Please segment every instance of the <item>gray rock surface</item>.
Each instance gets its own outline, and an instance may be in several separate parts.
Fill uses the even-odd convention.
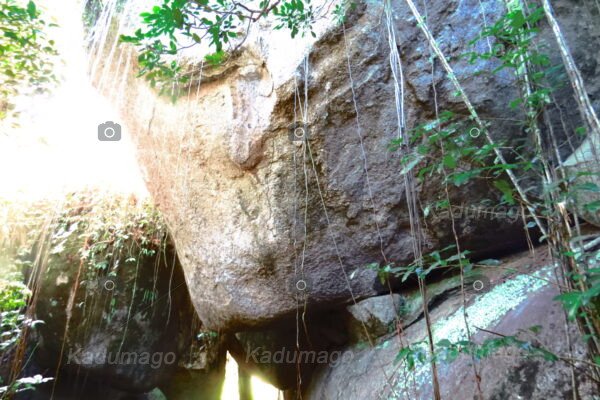
[[[600,206],[597,205],[600,200],[600,170],[599,166],[600,152],[600,131],[595,135],[587,139],[578,147],[576,151],[567,158],[563,164],[565,172],[573,180],[572,189],[572,196],[567,203],[570,209],[575,210],[580,217],[596,226],[600,226]]]
[[[367,330],[370,336],[376,338],[387,334],[394,331],[395,324],[403,306],[404,300],[399,294],[388,295],[390,294],[368,298],[361,301],[354,305],[349,306],[347,310],[351,316],[348,322],[348,330],[354,336],[354,340],[366,340],[367,338],[364,331]]]
[[[72,207],[69,217],[61,216],[60,222],[51,226],[52,237],[42,249],[37,271],[39,271],[35,301],[35,318],[43,321],[33,332],[37,345],[34,355],[45,375],[59,370],[58,382],[73,382],[63,389],[76,397],[83,395],[88,381],[115,390],[141,394],[154,388],[172,374],[181,355],[187,350],[190,340],[190,323],[195,313],[185,286],[183,274],[172,245],[160,246],[161,241],[149,233],[147,237],[139,236],[144,229],[156,228],[136,224],[138,235],[131,231],[128,239],[124,239],[124,235],[101,241],[86,230],[89,225],[107,227],[98,221],[110,218],[113,228],[139,222],[124,219],[122,214],[102,214],[102,208],[88,208],[82,203]],[[89,258],[97,251],[96,264],[90,265],[89,259],[80,259],[87,250]],[[155,222],[147,214],[146,225]],[[102,235],[104,231],[94,231],[95,235]],[[120,242],[123,247],[111,247]],[[137,246],[146,241],[143,249]]]
[[[184,350],[178,362],[176,369],[169,379],[161,383],[159,387],[164,393],[167,399],[172,400],[201,399],[206,400],[220,400],[225,379],[226,353],[225,341],[224,337],[214,332],[202,331],[191,342]],[[201,325],[195,316],[191,331],[188,327],[188,332],[200,332]]]
[[[242,370],[250,374],[258,376],[278,388],[291,393],[297,389],[297,385],[301,382],[303,388],[310,379],[310,375],[318,364],[325,364],[330,361],[331,352],[348,342],[348,336],[341,313],[327,313],[314,315],[310,313],[298,316],[298,320],[289,320],[279,321],[277,325],[264,330],[239,332],[231,336],[228,342],[228,349]]]
[[[412,261],[412,240],[398,155],[387,150],[391,140],[396,137],[396,112],[386,29],[382,17],[382,2],[359,2],[346,21],[345,38],[340,26],[319,26],[316,38],[290,39],[287,31],[270,32],[267,22],[247,40],[237,59],[218,71],[208,71],[203,82],[194,79],[186,94],[174,105],[154,93],[145,82],[135,77],[135,61],[123,82],[122,112],[127,126],[137,145],[150,192],[167,218],[174,237],[196,309],[208,329],[236,330],[259,327],[294,313],[299,305],[289,283],[301,278],[310,282],[309,307],[324,308],[386,292],[366,264],[391,260],[398,264]],[[482,117],[492,123],[493,137],[527,141],[507,104],[517,96],[518,85],[508,73],[473,75],[481,67],[456,58],[468,49],[468,42],[483,29],[482,6],[489,24],[504,11],[504,1],[465,0],[427,3],[428,22],[443,51],[451,58],[456,74]],[[429,47],[404,3],[394,1],[394,26],[404,69],[406,123],[409,128],[434,116],[434,83],[438,108],[464,114],[465,110],[437,62],[432,76]],[[598,26],[586,5],[568,0],[554,2],[566,36],[588,82],[588,90],[597,104],[600,84],[594,77],[598,74]],[[511,214],[462,214],[456,225],[464,249],[477,250],[480,255],[521,247],[523,229]],[[432,250],[454,242],[449,218],[438,215],[425,218],[423,244]],[[487,183],[475,182],[451,190],[452,202],[466,209],[498,194]],[[287,138],[290,125],[303,118],[310,129],[310,146],[295,145]],[[418,187],[421,208],[439,199],[439,182],[432,178]],[[347,64],[349,56],[361,130],[357,126]],[[563,115],[569,126],[578,126],[578,115],[570,108]],[[302,118],[299,104],[307,100],[307,114]],[[568,85],[556,97],[568,99]],[[304,71],[303,55],[308,55],[308,71]],[[545,32],[550,47],[552,38]]]
[[[551,282],[553,275],[549,268],[541,268],[548,260],[533,260],[533,267],[525,267],[532,262],[531,257],[524,256],[505,264],[506,269],[525,271],[506,277],[496,271],[490,275],[490,286],[479,292],[468,291],[467,311],[473,342],[480,344],[487,339],[500,337],[499,335],[516,336],[523,341],[551,352],[558,356],[585,360],[585,346],[574,323],[568,325],[573,345],[572,355],[567,343],[564,312],[560,304],[554,301],[557,291]],[[433,399],[430,363],[415,361],[415,369],[408,368],[406,362],[395,362],[401,348],[424,349],[427,335],[423,318],[413,324],[405,326],[401,338],[395,335],[379,340],[373,348],[356,345],[343,349],[353,355],[316,370],[304,398],[324,400],[344,399]],[[484,399],[563,399],[572,397],[570,364],[560,361],[549,361],[513,346],[499,348],[489,356],[475,362],[481,379],[480,386]],[[461,354],[454,362],[438,361],[438,372],[442,398],[451,399],[474,399],[478,394],[472,359]],[[431,307],[434,342],[446,339],[454,343],[467,338],[461,306],[462,301],[460,293],[455,293],[439,304]],[[576,380],[581,398],[592,398],[593,391],[592,382],[582,373],[577,372],[584,364],[575,362]]]

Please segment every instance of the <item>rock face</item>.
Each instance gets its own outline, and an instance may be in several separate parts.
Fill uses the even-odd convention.
[[[353,340],[358,341],[360,340],[367,341],[369,337],[365,334],[365,330],[371,335],[378,337],[395,331],[395,326],[397,315],[401,313],[404,300],[399,294],[388,295],[390,294],[366,299],[354,305],[349,306],[347,309],[351,317],[349,318],[348,331],[353,334]]]
[[[382,26],[383,2],[360,2],[348,15],[345,30],[333,23],[317,28],[317,39],[290,39],[288,33],[261,26],[249,37],[240,53],[224,66],[212,69],[195,64],[193,83],[175,105],[157,96],[146,83],[135,77],[135,65],[124,76],[118,65],[106,67],[123,83],[122,115],[138,147],[150,191],[168,220],[196,309],[208,328],[234,331],[263,325],[294,313],[299,304],[292,287],[299,278],[308,282],[310,307],[329,308],[351,300],[384,293],[375,272],[364,265],[387,260],[400,264],[413,260],[411,232],[404,181],[400,177],[399,155],[387,150],[391,140],[397,137],[397,115],[385,20]],[[437,61],[432,72],[429,47],[404,3],[393,2],[393,24],[403,65],[407,128],[434,117],[434,98],[440,110],[465,111]],[[514,79],[507,73],[473,75],[482,65],[471,65],[464,59],[452,63],[457,76],[483,118],[493,122],[492,131],[496,138],[524,139],[520,128],[506,105],[518,95]],[[429,25],[447,56],[456,57],[469,49],[468,42],[482,30],[486,14],[488,24],[504,12],[504,1],[465,0],[427,4]],[[463,249],[478,250],[482,255],[521,246],[523,230],[513,213],[492,211],[484,214],[462,212],[456,226]],[[585,77],[596,76],[598,65],[598,27],[584,5],[568,0],[553,2],[577,61],[581,63]],[[454,242],[449,218],[438,215],[425,218],[422,242],[431,250]],[[451,200],[465,210],[497,195],[486,183],[477,182],[452,189]],[[417,185],[422,208],[439,200],[439,182],[433,181]],[[308,127],[309,145],[293,143],[289,138],[290,126],[300,121]],[[600,92],[600,84],[595,79],[587,88],[594,99]],[[568,112],[564,116],[576,127],[578,116]]]
[[[573,196],[569,204],[578,214],[582,218],[596,226],[600,226],[600,177],[598,167],[599,164],[597,160],[600,155],[600,139],[598,139],[600,132],[596,135],[592,136],[583,142],[581,146],[563,163],[567,175],[575,179],[574,184]]]
[[[259,376],[274,386],[282,390],[287,391],[291,398],[295,398],[295,391],[300,384],[305,385],[316,366],[330,361],[330,357],[333,352],[348,341],[348,336],[344,328],[344,320],[342,316],[334,312],[314,315],[308,311],[296,321],[290,320],[283,320],[265,330],[241,332],[231,336],[228,342],[228,349],[242,370],[254,375]]]
[[[497,268],[482,285],[466,289],[467,313],[473,342],[481,345],[487,339],[497,339],[503,336],[515,336],[532,347],[546,350],[560,357],[585,360],[585,347],[574,323],[569,324],[568,329],[573,345],[571,354],[566,337],[567,331],[562,307],[554,299],[557,293],[550,268],[543,267],[548,260],[535,259],[530,256],[520,256],[505,264],[506,270],[520,270],[526,272],[504,277]],[[419,351],[428,353],[423,342],[427,337],[424,320],[420,318],[417,322],[405,324],[401,336],[389,335],[376,339],[373,348],[353,345],[343,349],[344,354],[351,354],[315,371],[305,398],[325,400],[341,399],[433,399],[431,370],[428,361],[419,361],[415,358],[415,368],[409,368],[405,359],[396,360],[401,348],[411,348],[415,355]],[[480,387],[484,399],[562,399],[572,397],[571,373],[569,364],[561,361],[548,361],[539,353],[524,350],[518,346],[500,346],[488,356],[474,360],[463,354],[451,362],[443,357],[443,346],[436,345],[439,356],[437,365],[442,398],[477,399],[478,392],[473,365],[481,378]],[[453,343],[467,339],[460,293],[456,292],[437,305],[430,305],[434,343],[446,339]],[[592,382],[585,375],[574,372],[580,398],[592,398],[593,389]],[[584,365],[575,361],[575,371]]]
[[[226,354],[225,341],[223,337],[214,332],[201,331],[201,325],[196,316],[188,332],[201,332],[191,342],[188,348],[186,348],[179,360],[175,373],[166,381],[161,384],[160,388],[168,399],[180,400],[189,399],[220,400],[225,376]]]
[[[57,378],[59,383],[73,382],[60,390],[70,391],[71,398],[78,398],[95,385],[135,393],[144,393],[154,388],[172,374],[181,356],[189,345],[190,323],[195,314],[186,289],[182,271],[172,246],[166,244],[165,232],[156,223],[158,217],[147,209],[135,208],[124,215],[90,206],[83,201],[64,213],[53,227],[51,238],[40,251],[42,255],[37,265],[37,275],[35,308],[36,318],[45,322],[37,327],[38,344],[35,355],[45,374],[61,371]]]

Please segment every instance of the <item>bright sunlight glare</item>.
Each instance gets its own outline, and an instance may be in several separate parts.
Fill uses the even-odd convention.
[[[224,400],[239,400],[238,379],[239,381],[238,369],[238,365],[234,358],[227,352],[227,357],[225,379],[221,399]],[[252,398],[259,400],[282,400],[283,398],[280,391],[273,386],[265,382],[257,376],[252,376],[251,380]]]
[[[20,126],[9,134],[0,132],[0,168],[4,171],[0,188],[0,197],[16,200],[24,198],[37,199],[58,197],[69,191],[86,188],[91,188],[126,194],[133,193],[140,197],[146,196],[146,190],[135,157],[135,152],[125,126],[121,124],[123,129],[122,139],[117,142],[102,142],[98,140],[97,125],[110,120],[119,123],[119,117],[115,110],[92,86],[88,78],[81,17],[73,2],[44,0],[41,4],[47,13],[60,26],[50,30],[58,48],[60,60],[57,64],[57,73],[62,80],[51,95],[17,99],[17,107],[21,111]]]

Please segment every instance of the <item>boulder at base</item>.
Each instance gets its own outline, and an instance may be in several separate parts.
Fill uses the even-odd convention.
[[[520,270],[508,276],[495,271],[466,288],[467,316],[475,350],[487,349],[487,356],[473,359],[464,353],[455,353],[457,342],[468,341],[460,291],[455,291],[439,304],[431,306],[432,330],[438,356],[437,368],[442,399],[475,399],[480,389],[484,399],[496,400],[521,399],[558,399],[573,398],[573,390],[570,360],[585,360],[586,350],[574,322],[569,323],[568,330],[572,344],[572,354],[568,345],[564,311],[560,303],[554,300],[558,293],[553,272],[544,258],[526,255],[515,258],[504,266],[503,271]],[[343,350],[352,354],[317,370],[314,374],[305,398],[322,400],[371,399],[433,399],[432,375],[427,346],[427,333],[423,317],[403,327],[402,334],[380,338],[373,348],[359,343]],[[575,382],[581,398],[590,398],[594,392],[591,380],[582,372],[583,362],[574,361]],[[478,390],[475,369],[481,379]]]
[[[130,204],[128,200],[97,201],[92,195],[73,198],[44,234],[32,256],[35,261],[33,271],[36,281],[33,287],[35,318],[42,321],[34,331],[38,344],[34,354],[45,376],[51,376],[77,399],[96,384],[133,393],[148,392],[167,379],[173,372],[180,357],[187,348],[191,337],[190,325],[195,313],[189,298],[182,271],[160,215],[156,209],[147,204]]]

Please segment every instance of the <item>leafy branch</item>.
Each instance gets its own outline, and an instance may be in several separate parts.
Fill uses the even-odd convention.
[[[318,15],[310,0],[264,0],[259,3],[258,8],[253,8],[237,1],[225,0],[164,0],[163,4],[155,6],[149,11],[141,14],[143,27],[136,30],[133,35],[122,35],[120,41],[135,45],[139,51],[138,62],[140,67],[139,76],[144,76],[153,87],[159,86],[161,95],[173,90],[173,82],[185,84],[189,78],[182,73],[182,68],[174,58],[179,51],[205,43],[214,51],[205,57],[210,64],[218,64],[227,60],[227,54],[233,53],[243,45],[251,25],[270,15],[274,15],[276,24],[274,30],[289,28],[292,38],[309,32],[314,36],[312,25]]]

